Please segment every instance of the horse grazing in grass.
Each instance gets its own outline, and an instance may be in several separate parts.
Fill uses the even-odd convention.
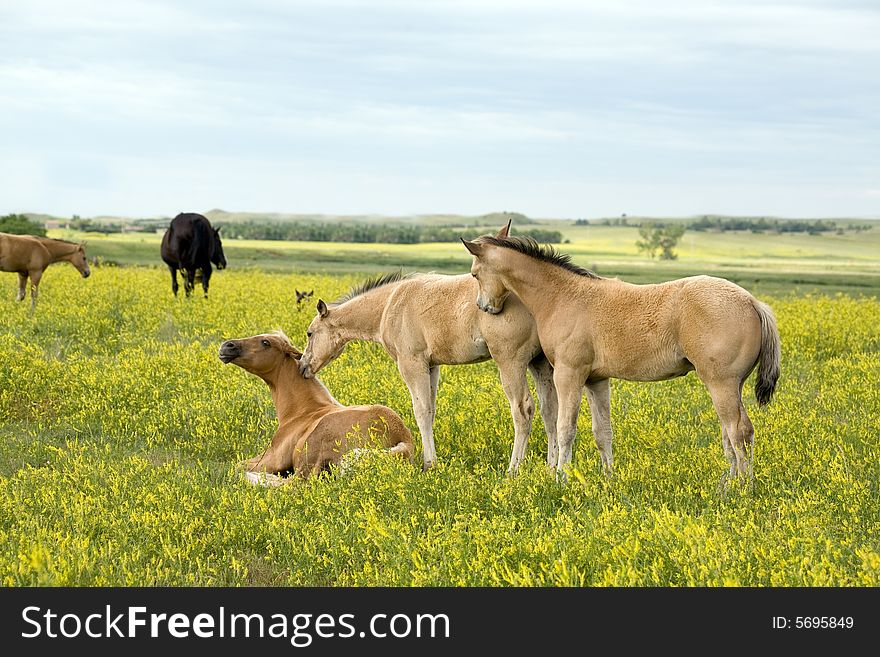
[[[172,220],[162,239],[161,248],[161,256],[171,272],[173,294],[177,296],[178,290],[177,269],[185,271],[184,284],[185,293],[188,298],[194,289],[197,269],[201,271],[201,282],[206,299],[208,295],[209,282],[212,274],[212,263],[221,271],[227,264],[223,250],[218,228],[214,229],[207,218],[198,213],[180,213]]]
[[[472,242],[461,240],[473,257],[471,272],[478,284],[477,307],[489,314],[499,313],[513,297],[522,302],[535,318],[542,347],[553,366],[559,406],[557,436],[559,447],[557,470],[562,479],[571,458],[583,388],[586,383],[594,437],[607,472],[612,468],[612,431],[610,421],[610,377],[636,381],[657,381],[682,376],[694,369],[708,389],[721,424],[723,450],[731,468],[727,476],[752,474],[751,456],[754,430],[742,401],[742,386],[757,365],[756,396],[760,406],[769,403],[780,372],[780,340],[773,312],[744,289],[725,279],[698,275],[655,285],[636,285],[601,277],[572,263],[570,257],[538,245],[534,240],[508,237],[482,237]]]
[[[491,316],[478,312],[472,300],[478,291],[476,281],[466,274],[455,276],[428,274],[405,276],[398,273],[369,280],[329,306],[321,299],[317,305],[318,313],[308,328],[308,344],[299,365],[304,376],[310,377],[338,356],[350,340],[367,340],[380,343],[394,360],[409,390],[422,442],[424,467],[431,468],[436,459],[433,429],[441,365],[471,364],[493,358],[496,362],[504,392],[508,399],[514,423],[514,443],[508,473],[515,474],[525,454],[535,409],[526,376],[527,369],[532,372],[548,439],[548,462],[556,463],[556,398],[551,367],[542,352],[535,323],[525,306],[512,295],[502,315]],[[507,235],[509,225],[498,234]]]
[[[25,298],[28,277],[31,282],[31,310],[36,306],[39,285],[45,269],[54,262],[68,261],[86,278],[91,274],[83,244],[50,238],[0,233],[0,271],[18,273],[19,283],[17,301],[21,301]]]
[[[319,473],[340,462],[345,454],[353,450],[374,447],[385,448],[388,453],[407,459],[412,458],[413,446],[411,433],[397,414],[389,408],[379,405],[345,407],[337,402],[321,382],[314,378],[306,379],[300,374],[299,361],[302,355],[281,332],[222,342],[218,357],[225,363],[232,363],[257,376],[268,384],[275,405],[279,426],[264,454],[244,462],[252,482],[258,473],[274,475],[292,472],[303,478]]]

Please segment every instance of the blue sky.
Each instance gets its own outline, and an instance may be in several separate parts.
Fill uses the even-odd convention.
[[[789,2],[486,0],[408,1],[168,1],[0,0],[0,213],[26,211],[59,214],[153,216],[212,209],[343,214],[482,213],[508,209],[536,217],[667,216],[713,213],[815,217],[880,215],[880,2],[833,1]]]

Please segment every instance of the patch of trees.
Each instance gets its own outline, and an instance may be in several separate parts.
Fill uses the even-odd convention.
[[[315,222],[288,222],[282,223],[238,222],[226,224],[217,223],[223,226],[223,234],[234,238],[264,240],[342,242],[408,244],[435,242],[455,242],[461,238],[472,239],[487,233],[487,229],[474,227],[432,226],[393,224],[339,223]],[[564,239],[560,231],[541,229],[514,230],[510,231],[515,235],[530,237],[542,243],[560,243]]]
[[[680,223],[660,224],[649,222],[645,222],[638,227],[640,239],[636,243],[638,250],[647,254],[653,259],[659,252],[659,260],[674,260],[678,258],[674,250],[685,231],[685,226]]]
[[[816,234],[838,230],[836,222],[829,220],[781,220],[762,217],[756,218],[719,217],[703,216],[698,219],[688,223],[688,228],[695,231],[715,231],[719,232],[736,231],[749,231],[755,233],[773,232],[778,233],[803,233]]]
[[[75,215],[69,222],[69,228],[77,231],[110,234],[123,232],[124,224],[108,222],[99,222],[88,219],[83,219]]]
[[[46,237],[46,230],[41,224],[31,221],[27,216],[20,214],[11,214],[0,217],[0,232],[24,235],[32,235]]]

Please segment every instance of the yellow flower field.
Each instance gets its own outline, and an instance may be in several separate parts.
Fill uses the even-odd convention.
[[[221,341],[281,328],[302,348],[314,305],[298,312],[293,289],[315,289],[315,298],[334,299],[361,276],[296,275],[229,269],[212,278],[211,298],[173,299],[166,271],[155,268],[97,268],[85,282],[71,267],[55,266],[46,273],[36,314],[14,301],[14,275],[0,277],[0,582],[9,585],[637,585],[880,586],[880,306],[876,299],[841,296],[765,297],[777,314],[783,345],[783,373],[771,406],[758,410],[749,381],[747,403],[757,433],[754,486],[719,491],[724,462],[718,422],[706,390],[693,375],[660,384],[613,382],[612,415],[615,431],[615,477],[608,481],[601,472],[585,403],[570,481],[559,485],[545,467],[546,441],[537,418],[527,460],[517,479],[504,476],[512,442],[511,417],[492,363],[443,368],[435,432],[440,466],[429,472],[392,459],[365,459],[350,475],[320,478],[275,489],[252,488],[235,474],[234,463],[262,451],[275,428],[272,402],[263,382],[216,358]],[[377,345],[353,344],[319,376],[342,403],[383,403],[397,410],[417,436],[408,393],[390,358]]]

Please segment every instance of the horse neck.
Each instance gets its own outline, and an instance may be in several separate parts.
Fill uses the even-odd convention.
[[[557,297],[570,295],[573,289],[582,290],[583,282],[593,280],[576,274],[553,264],[535,259],[517,252],[512,252],[506,266],[498,271],[506,287],[518,297],[529,310],[538,323],[561,307],[556,301]]]
[[[331,312],[337,315],[335,324],[341,336],[346,342],[352,340],[361,340],[380,341],[380,334],[381,322],[390,294],[397,285],[392,284],[380,287],[358,296],[334,308]]]
[[[70,260],[80,245],[78,245],[51,239],[46,239],[41,242],[49,253],[52,262],[56,262],[64,260]]]
[[[269,385],[279,422],[308,415],[329,406],[337,406],[338,403],[320,381],[314,378],[304,379],[298,371],[298,362],[293,358],[287,357],[277,369],[264,379]]]

